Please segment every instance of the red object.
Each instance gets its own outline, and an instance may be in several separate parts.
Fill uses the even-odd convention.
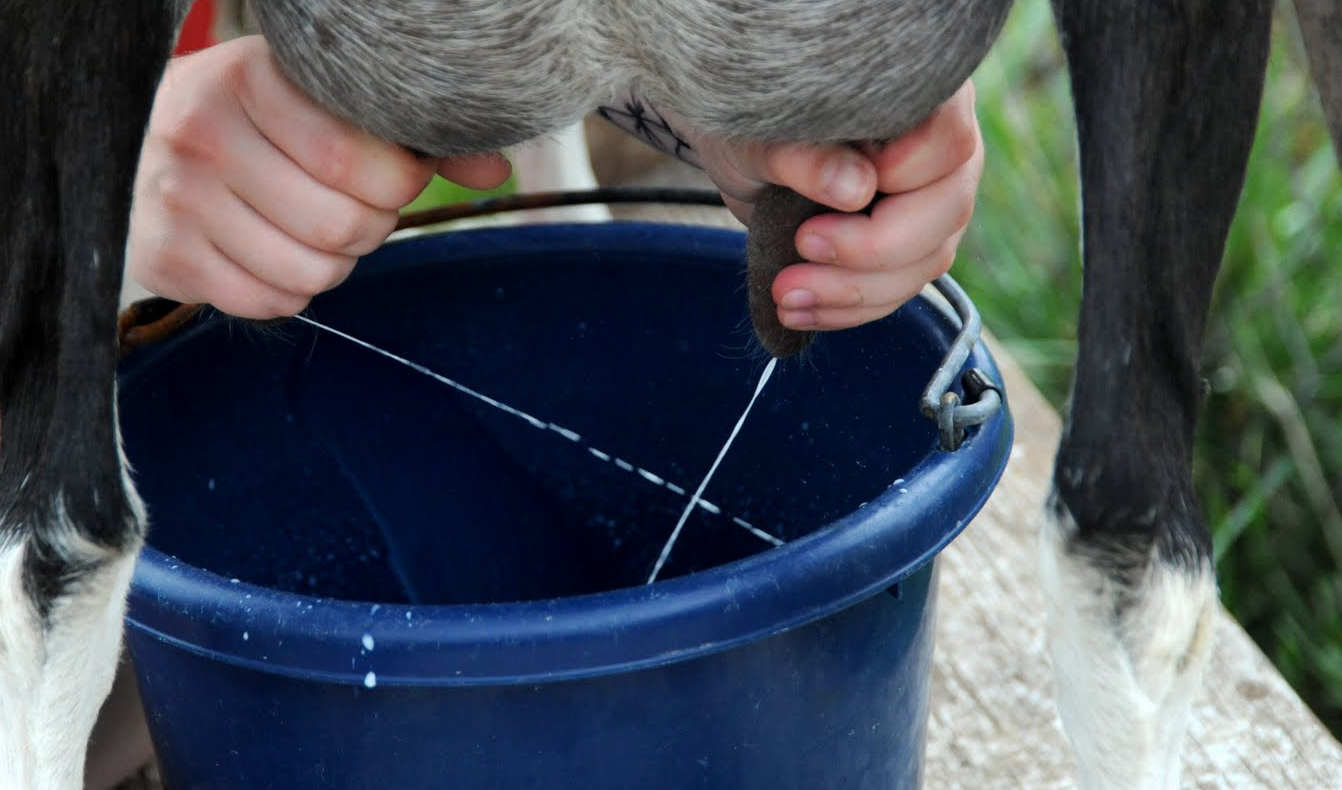
[[[190,10],[179,35],[175,55],[181,55],[204,49],[216,43],[212,34],[212,30],[215,13],[213,0],[196,0]]]

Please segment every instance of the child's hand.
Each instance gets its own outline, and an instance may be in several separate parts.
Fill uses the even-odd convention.
[[[871,216],[827,214],[803,222],[796,236],[799,262],[781,271],[771,289],[782,323],[792,329],[844,329],[885,317],[951,267],[957,247],[971,217],[983,164],[982,140],[974,110],[974,89],[968,81],[947,103],[914,131],[881,147],[859,149],[835,145],[730,145],[711,140],[695,140],[695,156],[718,186],[732,212],[748,225],[754,199],[765,182],[787,186],[811,199],[843,211],[859,211],[868,205],[877,191],[886,194],[874,207]]]
[[[497,153],[456,160],[418,159],[403,148],[374,138],[320,109],[281,74],[264,40],[256,36],[235,40],[171,62],[157,94],[135,184],[128,247],[128,275],[156,294],[184,302],[207,302],[227,313],[255,319],[292,315],[302,310],[313,296],[344,281],[359,255],[375,250],[394,229],[398,210],[417,196],[435,172],[475,189],[496,186],[507,178],[510,165]]]

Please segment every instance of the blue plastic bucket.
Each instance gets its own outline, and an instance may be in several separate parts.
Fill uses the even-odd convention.
[[[780,365],[655,585],[642,584],[675,520],[749,398],[763,363],[745,325],[741,234],[671,225],[531,226],[453,233],[392,244],[365,260],[349,283],[315,301],[310,316],[472,387],[537,419],[540,428],[348,341],[295,321],[267,330],[213,317],[128,358],[121,369],[120,406],[125,443],[153,524],[132,585],[127,632],[165,782],[170,788],[581,788],[585,790],[915,788],[920,780],[932,643],[934,558],[987,499],[1008,458],[1012,427],[1005,411],[971,431],[960,450],[942,452],[917,400],[958,327],[940,309],[918,299],[876,325],[821,337],[804,358]],[[981,346],[967,364],[997,373]],[[757,531],[786,540],[774,548]]]

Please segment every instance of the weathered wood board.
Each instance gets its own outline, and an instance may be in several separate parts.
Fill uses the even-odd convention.
[[[1072,766],[1053,705],[1050,672],[1043,642],[1043,600],[1034,572],[1036,547],[1061,419],[998,346],[994,353],[1002,367],[1016,423],[1016,439],[1011,462],[995,494],[979,516],[942,556],[937,647],[933,683],[926,783],[928,790],[1073,787]],[[1223,610],[1218,627],[1216,648],[1184,749],[1184,787],[1211,790],[1342,788],[1342,749],[1282,679],[1241,627]]]

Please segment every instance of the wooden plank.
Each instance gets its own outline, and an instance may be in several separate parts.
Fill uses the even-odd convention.
[[[1008,470],[984,511],[941,557],[937,639],[927,757],[926,786],[930,790],[1016,788],[1068,788],[1074,785],[1070,756],[1053,706],[1050,671],[1043,640],[1043,600],[1036,578],[1034,547],[1040,528],[1060,426],[1059,417],[999,346],[993,346],[1004,376],[1016,425],[1016,440]],[[1261,788],[1342,788],[1342,749],[1288,686],[1238,624],[1223,609],[1218,626],[1217,643],[1184,749],[1184,787],[1205,790]]]

